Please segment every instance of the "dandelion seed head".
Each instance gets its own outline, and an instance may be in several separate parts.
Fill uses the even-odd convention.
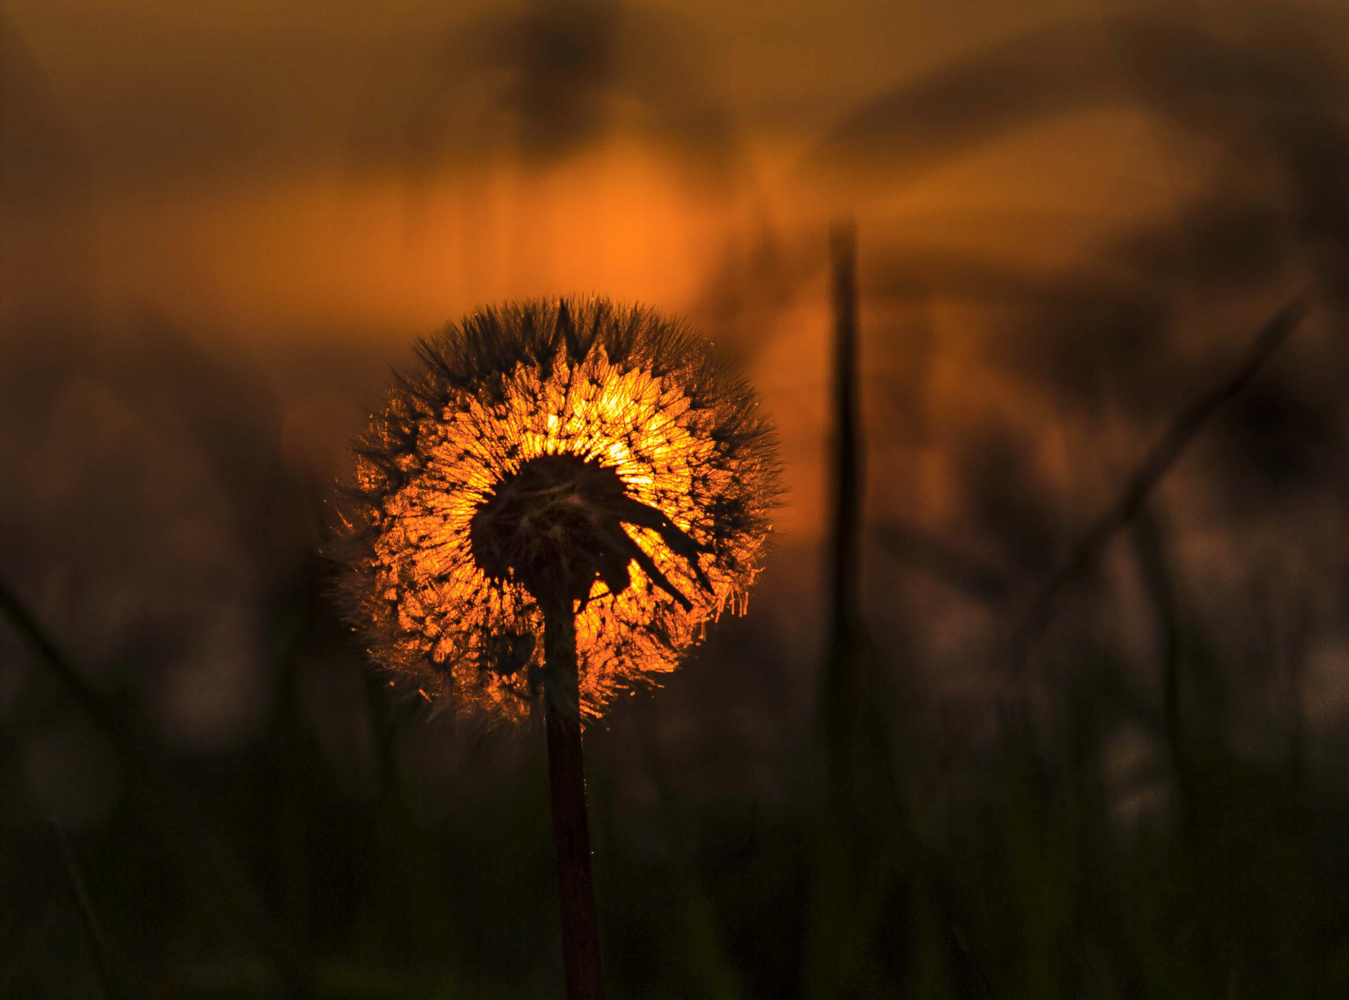
[[[354,490],[339,531],[345,569],[340,585],[351,621],[364,634],[374,661],[438,704],[498,720],[527,716],[543,679],[543,615],[549,601],[574,608],[582,715],[594,719],[621,691],[658,683],[724,610],[741,613],[760,564],[779,485],[774,437],[747,382],[703,340],[654,312],[595,299],[528,302],[474,313],[421,345],[416,369],[398,375],[385,407],[357,443]]]

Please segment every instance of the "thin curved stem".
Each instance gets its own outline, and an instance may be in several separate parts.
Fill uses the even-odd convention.
[[[121,757],[132,788],[190,880],[227,900],[261,951],[269,959],[291,997],[309,997],[314,994],[313,975],[307,958],[297,953],[272,916],[226,841],[201,819],[201,807],[180,783],[172,778],[159,756],[146,746],[65,655],[14,590],[0,578],[0,620],[7,620],[31,649],[61,681],[69,695]]]
[[[56,819],[52,817],[48,824],[53,833],[60,852],[71,893],[79,912],[86,940],[103,1000],[123,1000],[127,995],[115,970],[109,945],[63,830]]]
[[[545,613],[545,652],[547,681],[544,701],[553,834],[556,853],[565,978],[568,1000],[598,1000],[601,996],[601,957],[586,808],[579,705],[579,688],[574,614],[570,607],[552,609]]]

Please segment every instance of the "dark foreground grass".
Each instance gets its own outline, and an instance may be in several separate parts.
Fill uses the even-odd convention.
[[[704,732],[677,750],[616,730],[596,736],[591,755],[598,885],[609,985],[614,995],[664,997],[922,996],[927,997],[1337,997],[1349,990],[1349,863],[1344,844],[1349,805],[1341,771],[1281,756],[1254,759],[1226,737],[1219,714],[1195,708],[1197,679],[1187,681],[1184,777],[1168,758],[1165,714],[1136,704],[1129,669],[1085,634],[1064,659],[1067,683],[1038,718],[1010,711],[996,740],[971,754],[926,811],[882,781],[858,781],[855,824],[839,823],[824,789],[817,741],[786,737],[775,749],[775,794],[764,794],[737,760],[735,740]],[[306,965],[315,995],[340,997],[544,997],[556,995],[561,970],[552,900],[544,763],[540,754],[467,746],[444,800],[408,767],[416,747],[399,739],[385,788],[355,793],[333,781],[330,762],[298,732],[285,752],[279,730],[247,756],[203,770],[195,761],[174,761],[207,805],[200,819],[241,849],[247,876]],[[211,896],[163,846],[133,798],[71,838],[70,856],[83,874],[88,911],[72,903],[49,832],[11,808],[4,832],[7,898],[0,991],[9,996],[98,996],[101,963],[84,932],[92,916],[115,953],[130,996],[200,997],[293,996],[295,990],[224,898]],[[892,768],[917,775],[936,760],[914,732],[894,738]],[[1202,636],[1180,629],[1182,677],[1218,672]],[[1144,749],[1120,760],[1119,733]],[[739,641],[707,650],[708,670]]]
[[[1144,582],[1155,641],[1144,663],[1122,648],[1119,633],[1075,602],[1034,653],[1034,685],[991,673],[998,714],[948,716],[937,698],[903,679],[912,665],[904,641],[867,629],[854,596],[838,603],[826,669],[784,639],[769,616],[726,622],[664,692],[626,704],[587,744],[607,989],[620,997],[1339,997],[1349,994],[1349,780],[1344,719],[1308,732],[1306,706],[1269,704],[1270,678],[1306,659],[1295,627],[1264,638],[1256,624],[1299,596],[1268,587],[1215,626],[1186,587],[1154,490],[1162,477],[1150,452],[1124,492],[1067,552],[1067,565],[1098,561],[1108,543],[1133,554]],[[0,996],[554,997],[560,978],[545,761],[539,743],[434,723],[375,679],[325,598],[329,568],[299,557],[266,606],[273,706],[263,730],[231,752],[190,753],[166,743],[123,697],[91,681],[11,588],[2,593],[6,621],[26,643],[32,676],[4,731],[9,752],[0,758],[4,915],[0,928]],[[33,801],[31,739],[57,723],[111,763],[109,804],[57,838]],[[858,468],[842,463],[838,514],[857,518]],[[862,585],[856,564],[837,558],[828,579],[845,591]],[[1032,610],[1067,586],[1053,573],[1028,593]],[[804,683],[817,694],[805,713],[787,695]]]

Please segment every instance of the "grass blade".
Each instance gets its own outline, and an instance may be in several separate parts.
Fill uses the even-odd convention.
[[[49,822],[61,854],[66,877],[79,913],[100,988],[101,996],[106,1000],[124,1000],[128,996],[114,970],[109,946],[64,833],[58,822],[53,818]]]
[[[141,795],[148,812],[184,870],[204,887],[209,887],[227,901],[258,948],[266,956],[291,996],[312,996],[313,986],[311,971],[288,942],[228,848],[203,822],[184,794],[142,746],[138,738],[59,649],[16,593],[0,580],[0,616],[8,619],[23,639],[64,685],[67,691],[117,753],[135,790]]]
[[[1240,361],[1227,378],[1197,398],[1177,415],[1162,438],[1149,450],[1114,501],[1098,515],[1039,589],[1016,621],[994,660],[994,668],[1002,672],[998,690],[1003,696],[1025,671],[1032,649],[1052,621],[1058,602],[1071,585],[1093,569],[1116,534],[1135,520],[1161,482],[1210,419],[1252,382],[1270,356],[1286,341],[1310,308],[1304,296],[1289,302],[1263,325]],[[968,724],[952,728],[928,781],[919,789],[918,806],[926,804],[970,735]]]

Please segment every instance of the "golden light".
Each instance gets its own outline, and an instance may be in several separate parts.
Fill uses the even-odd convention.
[[[401,377],[358,448],[357,503],[347,522],[348,543],[355,547],[343,585],[354,621],[368,636],[373,659],[439,703],[505,719],[527,716],[542,679],[544,608],[549,592],[564,596],[575,619],[581,714],[594,719],[619,692],[659,681],[723,611],[741,612],[759,565],[778,479],[773,436],[747,383],[705,343],[670,321],[640,309],[622,309],[602,300],[563,300],[478,312],[421,347],[421,368]]]

